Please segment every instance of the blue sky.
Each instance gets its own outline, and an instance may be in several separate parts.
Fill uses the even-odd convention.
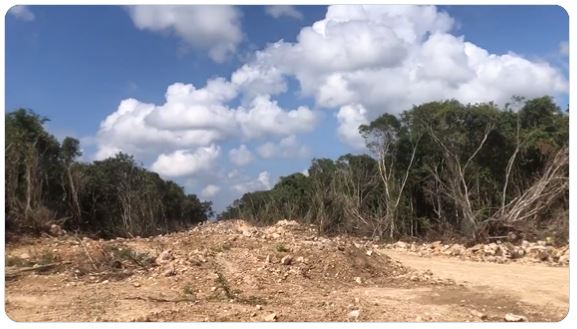
[[[278,177],[306,169],[313,157],[336,157],[348,152],[365,152],[355,128],[384,112],[399,113],[414,104],[436,99],[455,98],[465,102],[493,100],[502,104],[514,94],[530,97],[552,94],[563,108],[568,105],[568,16],[560,6],[450,6],[428,7],[345,7],[305,6],[274,8],[254,6],[199,8],[95,6],[28,6],[12,9],[6,16],[6,111],[25,106],[51,119],[47,128],[59,138],[69,135],[81,139],[85,161],[102,158],[119,150],[131,153],[145,166],[183,185],[188,192],[213,200],[218,211],[245,191],[270,187]],[[165,99],[168,86],[172,86],[172,100]],[[211,88],[204,88],[208,81],[213,81]]]

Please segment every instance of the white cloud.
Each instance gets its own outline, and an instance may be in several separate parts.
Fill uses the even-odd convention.
[[[569,49],[570,51],[569,43],[568,41],[564,41],[560,43],[559,47],[559,51],[561,55],[565,56],[569,56]]]
[[[35,16],[28,6],[22,5],[15,5],[9,9],[8,13],[12,15],[18,19],[25,21],[31,21],[35,20]]]
[[[272,188],[273,184],[271,180],[270,174],[267,170],[262,172],[260,172],[257,178],[253,180],[243,181],[245,182],[238,183],[232,186],[232,189],[236,192],[240,194],[260,190],[268,190]]]
[[[568,82],[560,70],[545,62],[529,60],[515,53],[492,54],[460,36],[451,35],[454,22],[450,16],[433,6],[355,5],[329,6],[325,18],[301,30],[295,43],[280,41],[259,52],[253,61],[246,64],[244,70],[268,72],[274,69],[283,76],[292,76],[298,80],[301,94],[314,97],[318,106],[340,110],[337,116],[339,122],[338,135],[352,145],[361,146],[357,123],[373,119],[384,112],[396,114],[408,109],[413,105],[425,102],[453,98],[465,103],[472,102],[494,101],[499,104],[507,103],[513,95],[517,95],[529,98],[550,95],[555,96],[568,91]],[[276,85],[281,85],[276,75]]]
[[[163,176],[170,177],[188,176],[196,174],[200,172],[207,171],[213,168],[215,160],[217,159],[220,153],[220,147],[213,145],[206,147],[201,147],[192,152],[188,150],[178,150],[168,154],[160,154],[156,160],[152,165],[150,169],[158,173]]]
[[[256,63],[252,65],[244,65],[233,73],[231,79],[232,83],[238,86],[245,96],[245,100],[250,100],[259,95],[272,95],[282,93],[287,90],[287,86],[282,75],[282,73],[277,67],[262,67]]]
[[[229,158],[235,165],[240,166],[244,166],[252,162],[254,158],[251,151],[246,147],[247,146],[243,144],[237,149],[231,149],[229,152]]]
[[[303,14],[299,11],[293,6],[289,5],[271,5],[265,7],[265,12],[269,15],[275,18],[278,18],[284,16],[293,18],[301,20],[304,18]]]
[[[218,5],[190,5],[182,6],[160,5],[141,5],[126,7],[135,26],[142,30],[149,30],[155,32],[163,32],[168,31],[174,33],[192,47],[208,51],[211,58],[217,62],[223,62],[230,54],[234,53],[243,36],[240,23],[241,14],[240,10],[232,6]]]
[[[248,103],[233,109],[227,104],[237,96],[237,86],[219,77],[208,81],[206,87],[196,89],[192,84],[176,83],[168,87],[166,94],[166,102],[161,105],[143,103],[134,99],[126,99],[121,102],[116,112],[112,113],[101,123],[97,138],[98,150],[95,159],[101,159],[120,151],[127,152],[136,156],[153,155],[163,152],[206,146],[219,141],[234,138],[248,139],[263,138],[269,136],[287,136],[297,133],[312,131],[318,120],[317,115],[310,109],[303,106],[288,111],[284,110],[269,96],[257,96]]]
[[[349,105],[341,107],[336,116],[339,123],[337,130],[338,135],[341,140],[356,149],[362,149],[365,144],[363,139],[358,130],[359,126],[368,122],[366,117],[367,111],[362,105],[358,104],[354,105]]]
[[[329,6],[324,19],[302,29],[294,42],[278,41],[257,52],[228,78],[209,79],[203,88],[177,82],[168,87],[164,104],[151,104],[132,99],[123,100],[117,109],[102,122],[96,139],[98,160],[120,151],[134,154],[137,158],[150,157],[157,159],[152,166],[165,174],[193,176],[199,187],[218,184],[223,187],[217,197],[272,187],[270,172],[263,172],[257,177],[246,177],[236,169],[222,168],[222,174],[211,175],[215,160],[209,157],[199,160],[199,149],[215,147],[221,142],[237,141],[236,148],[227,153],[232,163],[249,161],[242,143],[257,140],[262,144],[254,150],[263,158],[305,156],[309,149],[297,142],[299,134],[314,130],[322,108],[333,109],[337,123],[336,134],[344,143],[358,149],[364,148],[364,142],[358,132],[358,125],[369,122],[384,112],[398,114],[415,104],[451,98],[464,102],[494,101],[502,105],[514,95],[530,98],[548,94],[554,96],[568,92],[568,82],[560,70],[543,61],[530,60],[516,53],[493,54],[453,31],[453,18],[433,6],[347,6]],[[206,22],[210,14],[198,20],[188,19],[199,13],[181,12],[173,7],[152,8],[131,6],[130,12],[137,27],[160,32],[171,31],[196,48],[209,50],[214,59],[221,60],[235,50],[242,38],[238,13],[224,9],[221,18]],[[314,100],[315,107],[282,108],[273,96],[288,92],[288,78],[297,80],[299,90],[289,91]],[[191,27],[205,24],[214,27],[209,29]],[[565,44],[560,44],[560,52],[569,51]]]
[[[309,148],[304,145],[299,144],[297,140],[295,135],[291,135],[280,140],[278,144],[271,142],[267,142],[261,145],[257,148],[257,152],[261,157],[266,159],[271,158],[277,157],[288,158],[301,158],[309,156],[310,152]]]
[[[270,158],[274,157],[277,153],[277,147],[274,143],[270,142],[267,142],[257,147],[257,153],[263,158]]]
[[[279,136],[312,131],[317,122],[318,116],[306,106],[300,106],[296,109],[288,111],[284,111],[279,107],[277,102],[273,100],[268,96],[256,96],[248,107],[240,107],[235,111],[236,118],[242,130],[242,134],[248,138],[257,138],[266,135],[277,135]]]
[[[207,198],[211,198],[215,196],[221,189],[219,186],[211,184],[208,185],[202,189],[201,194],[201,196]]]

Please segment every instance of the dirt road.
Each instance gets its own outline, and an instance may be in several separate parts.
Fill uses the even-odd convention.
[[[6,285],[6,312],[15,321],[384,321],[502,321],[508,312],[524,316],[530,321],[560,321],[568,310],[568,268],[539,265],[478,263],[440,257],[422,258],[404,253],[372,247],[372,243],[349,237],[322,238],[315,235],[314,230],[286,223],[264,228],[253,228],[239,221],[202,226],[190,231],[149,238],[105,241],[87,240],[83,242],[64,237],[34,241],[6,246],[12,264],[21,258],[66,261],[65,265],[53,271],[38,273],[9,268],[19,274],[8,278]],[[159,256],[152,266],[134,266],[134,258],[142,253]],[[116,250],[115,258],[105,257],[110,250]],[[139,257],[138,265],[145,265]],[[115,264],[112,268],[101,264]]]
[[[554,267],[537,264],[502,264],[473,262],[441,257],[420,257],[406,253],[390,250],[385,253],[389,256],[400,261],[405,265],[418,270],[430,270],[438,276],[452,279],[458,282],[465,282],[469,285],[481,289],[485,288],[495,291],[505,291],[510,295],[524,302],[540,306],[550,306],[562,308],[566,308],[569,302],[569,267]]]

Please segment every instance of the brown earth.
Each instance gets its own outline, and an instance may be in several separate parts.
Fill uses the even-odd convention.
[[[508,312],[525,317],[530,321],[559,321],[566,315],[568,308],[568,268],[547,266],[542,264],[498,264],[437,257],[417,257],[406,252],[385,248],[368,240],[343,236],[331,238],[318,237],[313,228],[282,220],[276,226],[255,228],[239,220],[213,224],[205,224],[189,231],[148,238],[103,240],[79,239],[72,236],[48,237],[7,244],[6,249],[6,313],[14,321],[323,321],[503,321]]]

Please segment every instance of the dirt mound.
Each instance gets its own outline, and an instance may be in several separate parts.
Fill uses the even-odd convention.
[[[445,306],[421,304],[422,295],[439,294],[441,290],[451,295],[477,297],[460,283],[434,275],[430,270],[416,271],[387,256],[382,247],[369,240],[347,236],[319,237],[314,227],[283,220],[272,226],[258,228],[237,220],[214,223],[204,223],[187,231],[144,238],[97,240],[65,234],[7,244],[7,312],[16,320],[39,321],[358,321],[369,320],[392,321],[414,321],[421,317],[424,321],[445,320],[465,321],[472,319],[468,307],[456,313],[452,305]],[[530,315],[530,319],[548,319],[549,314],[524,312],[525,308],[499,296],[497,306],[516,314]]]

